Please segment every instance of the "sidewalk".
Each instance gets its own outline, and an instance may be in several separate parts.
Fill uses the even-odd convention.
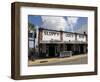
[[[66,61],[66,62],[76,60],[78,59],[87,57],[87,54],[82,54],[78,55],[69,57],[61,58],[50,58],[42,59],[38,59],[34,61],[30,61],[32,60],[28,61],[28,65],[31,66],[39,65],[43,65],[47,64],[45,65],[49,64],[58,63]]]

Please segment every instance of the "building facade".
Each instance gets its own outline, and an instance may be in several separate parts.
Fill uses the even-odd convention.
[[[87,53],[87,45],[88,47],[87,40],[87,34],[84,32],[83,34],[70,32],[60,31],[47,29],[39,28],[38,37],[38,44],[39,56],[44,57],[55,57],[59,56],[60,53],[64,51],[71,51],[72,53],[72,55],[80,54],[84,54]]]

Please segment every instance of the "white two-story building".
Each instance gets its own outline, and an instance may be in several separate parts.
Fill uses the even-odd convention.
[[[87,53],[87,34],[85,32],[82,34],[70,32],[60,31],[47,29],[39,28],[38,37],[38,41],[39,55],[45,57],[55,57],[59,55],[61,53],[59,52],[68,51],[72,51],[73,56],[74,55],[77,54],[83,54]]]

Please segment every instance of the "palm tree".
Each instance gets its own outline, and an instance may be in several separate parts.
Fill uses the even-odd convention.
[[[35,30],[35,25],[31,23],[28,23],[28,28],[29,32],[32,31],[34,32]]]
[[[35,25],[31,23],[28,23],[28,30],[29,34],[30,32],[34,34],[34,36],[32,37],[34,40],[33,39],[34,42],[34,44],[33,42],[34,47],[32,50],[31,48],[29,52],[32,52],[33,55],[31,55],[31,59],[34,60],[35,56],[34,58],[35,51],[35,37],[36,39],[35,35],[36,36],[36,32]]]

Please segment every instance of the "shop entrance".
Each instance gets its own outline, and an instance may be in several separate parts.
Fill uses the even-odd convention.
[[[80,45],[80,54],[84,53],[84,49],[83,45]]]
[[[72,51],[72,44],[68,44],[67,47],[67,51]]]
[[[49,57],[55,57],[55,46],[53,45],[49,45]]]

